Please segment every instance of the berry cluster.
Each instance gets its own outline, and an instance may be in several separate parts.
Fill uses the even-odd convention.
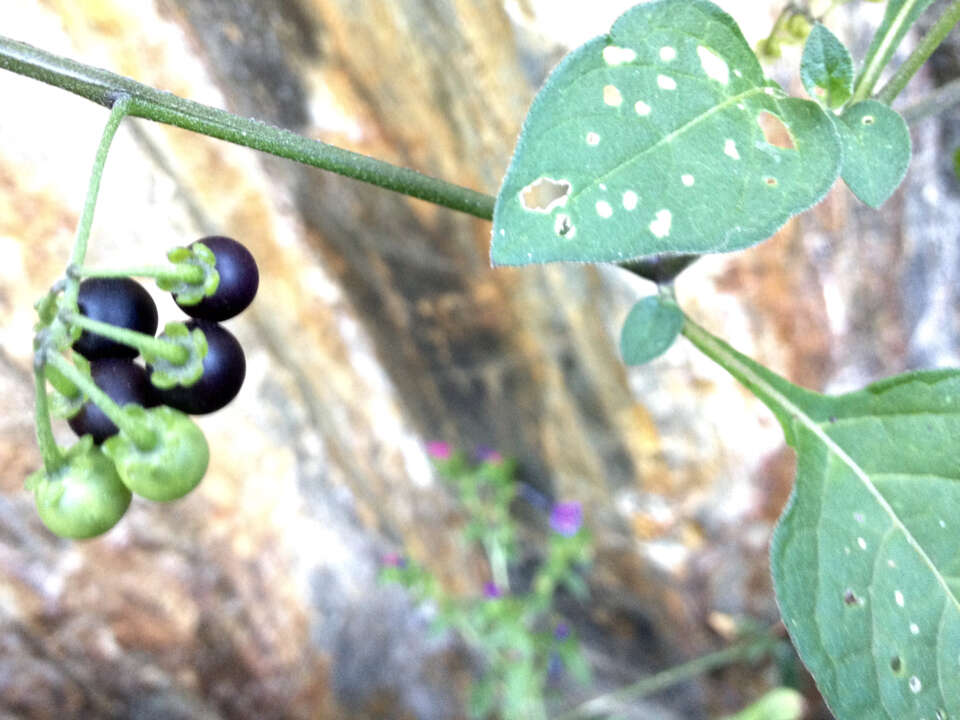
[[[54,534],[72,538],[94,537],[110,529],[124,514],[134,493],[155,501],[175,500],[199,485],[209,462],[209,449],[201,430],[187,415],[207,414],[226,406],[238,393],[245,377],[245,356],[237,339],[219,323],[237,315],[253,301],[260,279],[255,259],[243,245],[227,237],[211,236],[167,253],[173,265],[108,271],[74,266],[37,306],[40,320],[35,341],[38,384],[38,429],[45,466],[28,478],[27,487],[33,491],[40,518]],[[158,310],[147,290],[130,276],[153,277],[189,317],[189,321],[168,323],[157,337]],[[63,453],[52,442],[47,404],[39,407],[47,381],[55,388],[49,399],[55,413],[65,418],[80,440]]]

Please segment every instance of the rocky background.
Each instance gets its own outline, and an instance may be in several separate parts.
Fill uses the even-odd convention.
[[[252,309],[229,325],[247,349],[248,381],[231,407],[201,420],[214,456],[200,489],[172,505],[136,501],[120,525],[100,540],[61,542],[44,530],[21,483],[40,462],[33,433],[30,368],[33,303],[63,273],[105,110],[57,89],[0,71],[0,717],[6,718],[424,718],[459,718],[470,659],[454,638],[430,636],[423,612],[375,579],[384,554],[404,551],[429,566],[453,593],[478,593],[489,571],[456,537],[464,519],[446,488],[434,478],[423,445],[438,439],[469,452],[483,444],[518,459],[523,482],[552,498],[580,501],[597,544],[589,604],[562,597],[561,609],[582,636],[597,679],[594,688],[565,688],[567,705],[724,645],[723,618],[748,615],[768,624],[778,619],[767,570],[767,542],[792,481],[793,460],[770,413],[682,341],[650,366],[626,371],[617,357],[616,335],[634,299],[653,288],[621,271],[577,266],[491,270],[487,261],[490,224],[355,182],[175,129],[136,121],[122,127],[107,166],[88,257],[93,264],[159,263],[167,249],[212,232],[233,235],[251,247],[261,267],[261,292]],[[176,93],[491,193],[496,191],[527,106],[549,69],[567,50],[604,31],[630,1],[509,0],[3,0],[0,33]],[[837,392],[910,368],[957,364],[960,345],[959,189],[948,157],[960,140],[960,123],[952,113],[914,124],[914,160],[905,185],[878,213],[862,206],[839,184],[820,205],[753,250],[700,261],[677,282],[682,304],[699,322],[799,384]],[[741,708],[778,678],[771,666],[732,667],[629,706],[621,718],[709,718]],[[834,16],[833,28],[862,52],[883,8],[857,1]],[[782,2],[725,1],[752,43],[766,34]],[[956,52],[943,52],[911,86],[913,96],[958,75]],[[524,505],[525,555],[534,560],[543,545],[545,518]],[[798,54],[789,52],[772,73],[795,79]],[[172,301],[157,294],[162,321],[179,318]],[[811,689],[809,718],[828,717]]]

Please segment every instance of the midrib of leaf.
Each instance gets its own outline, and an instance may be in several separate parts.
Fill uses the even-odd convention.
[[[585,192],[599,186],[603,181],[638,161],[646,155],[665,145],[668,145],[688,131],[703,122],[714,114],[723,110],[736,103],[766,91],[769,86],[759,86],[732,97],[714,106],[662,137],[655,143],[638,153],[632,155],[603,174],[597,177],[589,184],[577,191],[571,192],[568,201],[572,201],[580,195]],[[784,97],[781,93],[779,97]]]
[[[930,570],[946,594],[960,610],[960,602],[945,578],[873,483],[867,473],[824,431],[822,426],[772,384],[766,375],[771,372],[759,366],[687,318],[682,333],[699,349],[718,363],[734,377],[741,382],[783,422],[784,415],[800,424],[821,441],[825,447],[853,472],[891,520],[894,526],[902,532],[907,541]]]

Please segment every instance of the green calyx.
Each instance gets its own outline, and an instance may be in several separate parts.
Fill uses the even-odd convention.
[[[198,280],[193,282],[182,279],[158,278],[157,283],[161,289],[171,292],[179,303],[183,305],[193,305],[198,303],[205,297],[213,295],[219,286],[219,274],[215,268],[215,257],[213,252],[201,243],[197,243],[190,247],[180,247],[170,250],[167,255],[168,259],[179,268],[197,268],[202,271]]]
[[[28,476],[24,486],[34,494],[38,514],[46,527],[60,537],[75,539],[91,538],[107,531],[120,520],[130,503],[131,493],[121,481],[114,464],[100,449],[94,446],[92,436],[86,435],[64,453],[63,463],[51,473],[42,468]]]
[[[103,452],[114,461],[121,480],[133,493],[154,501],[170,501],[184,496],[197,486],[205,474],[209,461],[209,448],[202,431],[186,414],[166,406],[145,409],[139,406],[131,405],[124,407],[123,412],[142,427],[149,429],[157,440],[151,448],[142,448],[121,428],[120,433],[106,440],[103,445]]]
[[[45,366],[45,375],[53,389],[49,394],[50,411],[58,418],[69,419],[78,413],[87,399],[84,393],[55,367],[49,364]],[[73,353],[73,363],[86,377],[90,377],[90,369],[89,362],[81,355]]]
[[[167,323],[159,339],[187,350],[186,360],[177,363],[149,352],[144,352],[144,358],[151,367],[151,382],[160,389],[168,389],[176,385],[191,386],[200,378],[203,372],[203,361],[208,351],[208,345],[202,330],[196,328],[191,332],[184,323]]]

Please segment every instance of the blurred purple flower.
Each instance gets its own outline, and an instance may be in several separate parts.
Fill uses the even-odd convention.
[[[499,452],[485,445],[482,445],[477,447],[474,455],[476,460],[480,462],[497,463],[502,462],[503,458]]]
[[[570,629],[567,623],[563,622],[557,624],[555,631],[555,638],[558,640],[564,640],[568,638],[570,634]]]
[[[451,448],[448,443],[440,441],[432,441],[426,444],[427,453],[433,458],[443,460],[449,459],[451,455]]]
[[[484,597],[488,599],[494,599],[502,597],[502,590],[493,582],[489,581],[484,584]]]
[[[385,566],[397,568],[404,568],[406,565],[406,559],[398,553],[394,552],[390,552],[383,556],[383,563]]]
[[[568,537],[575,535],[580,529],[582,522],[582,509],[579,502],[559,502],[554,505],[551,512],[549,524],[552,529],[559,534]]]

